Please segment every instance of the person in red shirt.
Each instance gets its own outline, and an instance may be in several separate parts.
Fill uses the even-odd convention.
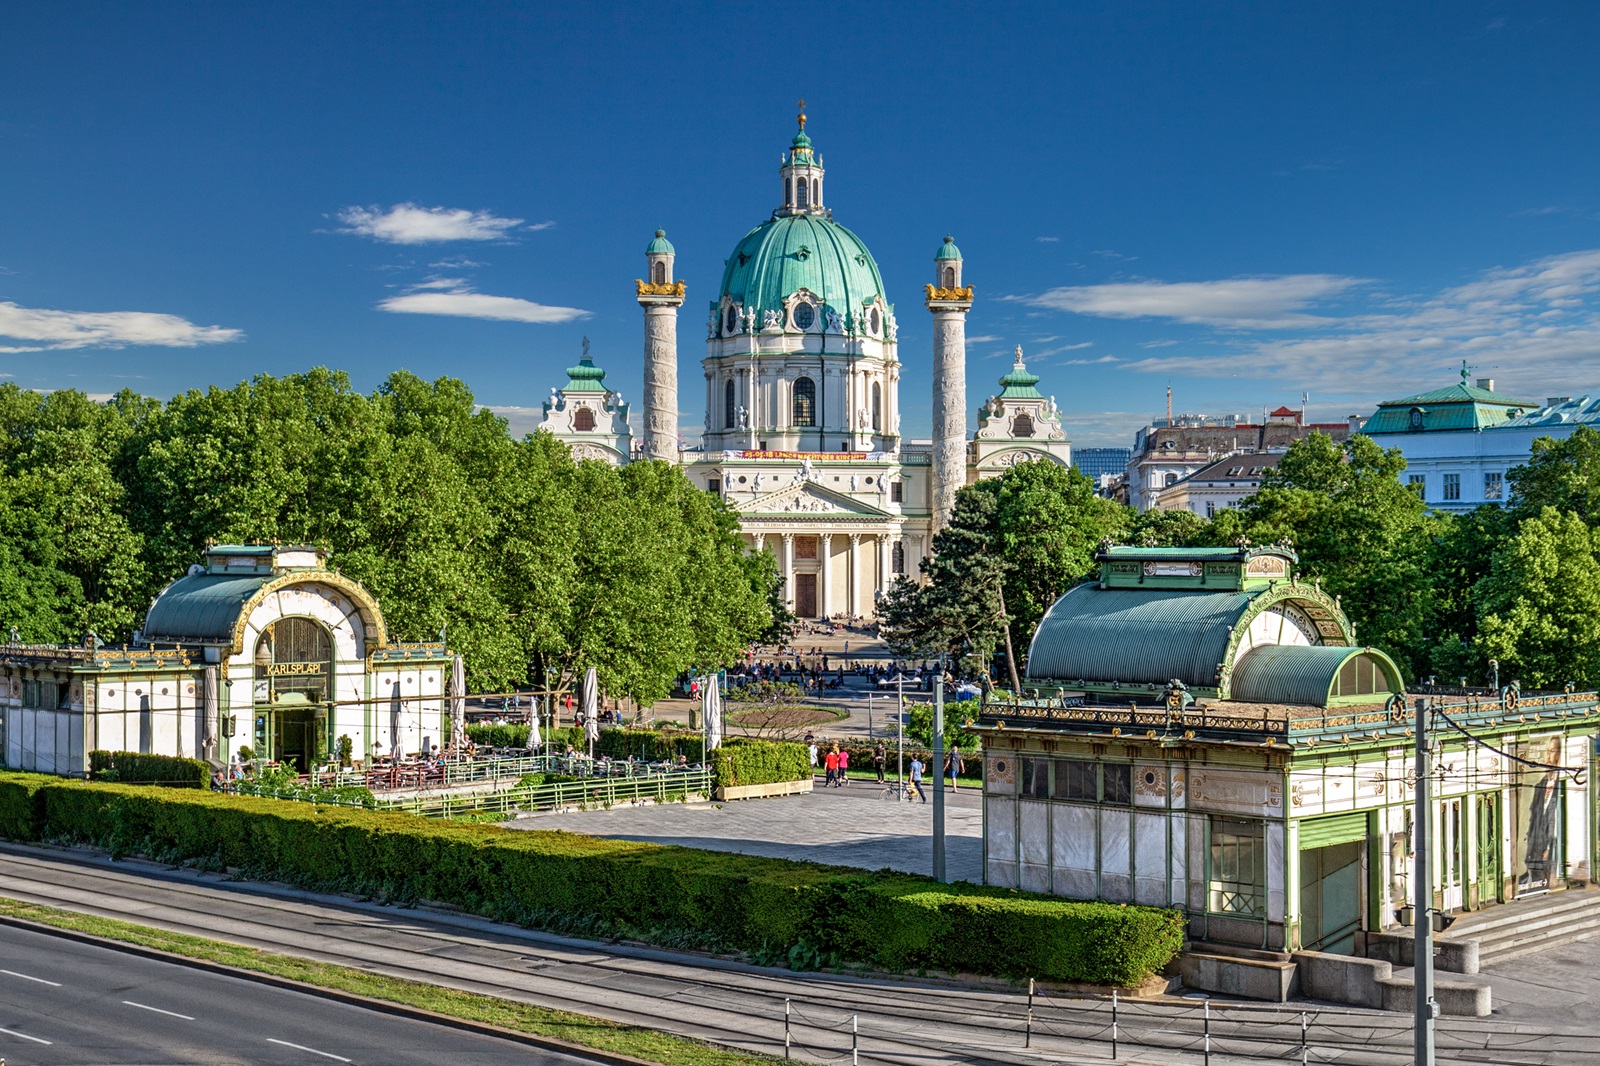
[[[849,759],[848,750],[841,748],[838,757],[838,766],[837,783],[838,787],[843,787],[847,782],[847,772],[849,764]]]
[[[839,772],[839,754],[835,751],[830,749],[827,753],[824,761],[826,772],[825,787],[835,785]]]

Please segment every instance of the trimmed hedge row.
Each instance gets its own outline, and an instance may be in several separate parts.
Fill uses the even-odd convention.
[[[604,755],[614,759],[625,759],[631,757],[648,761],[674,761],[681,753],[692,765],[704,762],[704,741],[700,732],[613,728],[601,730],[595,746],[596,755]]]
[[[727,740],[713,752],[714,781],[721,787],[756,785],[810,779],[813,775],[806,746],[798,743],[778,742],[736,737]]]
[[[121,751],[113,752],[96,750],[89,753],[90,773],[92,779],[136,784],[153,784],[171,787],[200,789],[209,788],[213,771],[209,764],[200,760],[153,754],[145,754]]]
[[[474,744],[500,748],[526,748],[530,726],[526,724],[506,724],[476,723],[467,725],[466,732],[468,737]],[[542,736],[547,751],[553,748],[559,750],[569,745],[577,749],[583,749],[587,743],[582,726],[570,726],[544,730]]]
[[[406,815],[113,784],[86,783],[36,775],[0,773],[0,832],[14,839],[80,841],[130,854],[232,867],[314,889],[356,891],[388,898],[444,902],[496,920],[670,942],[689,940],[763,955],[803,943],[844,960],[896,970],[925,968],[1107,984],[1131,984],[1162,968],[1180,947],[1184,927],[1177,911],[1066,901],[965,884],[942,885],[921,877],[553,832],[525,832],[423,819]]]

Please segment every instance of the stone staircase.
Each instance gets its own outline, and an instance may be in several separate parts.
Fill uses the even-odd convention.
[[[1538,951],[1600,934],[1600,890],[1587,888],[1562,891],[1520,900],[1462,915],[1448,931],[1439,935],[1439,942],[1476,940],[1478,944],[1478,966],[1487,967]]]

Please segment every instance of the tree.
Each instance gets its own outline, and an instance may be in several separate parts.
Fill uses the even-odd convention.
[[[1273,470],[1264,475],[1262,488],[1239,506],[1250,539],[1257,542],[1288,540],[1297,548],[1302,576],[1321,580],[1324,589],[1338,598],[1363,642],[1384,649],[1416,674],[1427,669],[1432,582],[1429,572],[1429,542],[1436,525],[1418,496],[1398,481],[1406,463],[1397,449],[1385,450],[1365,435],[1354,436],[1342,446],[1318,431],[1294,443]]]
[[[1502,680],[1516,680],[1531,688],[1556,688],[1569,681],[1589,688],[1600,683],[1600,561],[1596,561],[1594,538],[1588,525],[1575,513],[1548,507],[1523,521],[1514,536],[1494,554],[1491,572],[1473,589],[1478,612],[1479,643],[1485,656],[1500,659]]]
[[[1513,517],[1496,505],[1484,505],[1467,514],[1438,516],[1435,535],[1430,543],[1428,571],[1431,587],[1429,631],[1436,634],[1429,652],[1428,673],[1453,682],[1465,676],[1472,685],[1484,676],[1487,664],[1478,637],[1478,612],[1475,589],[1491,572],[1494,556],[1515,530]]]
[[[1545,437],[1533,441],[1529,462],[1508,472],[1515,517],[1519,520],[1540,514],[1547,507],[1575,513],[1592,527],[1600,518],[1600,432],[1586,425],[1579,425],[1572,434],[1561,440]]]
[[[950,523],[933,538],[933,557],[922,562],[923,582],[897,581],[879,608],[885,634],[893,647],[905,654],[934,650],[970,659],[970,665],[985,673],[998,650],[1005,647],[1013,685],[1020,667],[1017,650],[1025,647],[1043,614],[1061,593],[1095,569],[1094,555],[1100,541],[1126,528],[1127,509],[1094,495],[1092,482],[1079,472],[1045,460],[1016,465],[999,476],[961,489]]]

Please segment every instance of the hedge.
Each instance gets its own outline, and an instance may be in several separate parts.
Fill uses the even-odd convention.
[[[675,761],[681,753],[692,765],[704,762],[704,739],[698,731],[694,732],[671,730],[623,729],[603,729],[595,746],[596,755],[605,755],[614,759],[634,758],[649,761]]]
[[[466,730],[468,738],[476,745],[501,748],[526,748],[530,726],[526,724],[492,724],[478,723],[468,725]],[[543,730],[541,736],[544,742],[544,750],[563,749],[570,744],[576,751],[585,748],[587,742],[582,726],[570,726]]]
[[[813,775],[806,746],[798,743],[774,742],[751,738],[736,738],[727,740],[713,752],[714,780],[719,787],[744,786],[810,779]]]
[[[132,784],[153,784],[171,787],[202,789],[210,787],[213,771],[210,765],[204,761],[179,757],[118,751],[95,750],[90,752],[90,777],[97,780],[114,781]]]
[[[0,830],[14,839],[75,841],[162,860],[230,867],[309,888],[445,903],[488,918],[584,934],[625,936],[665,943],[690,943],[765,956],[803,944],[849,963],[901,970],[926,968],[1102,984],[1132,984],[1165,966],[1181,945],[1184,925],[1178,911],[1057,899],[967,884],[942,885],[922,877],[556,832],[507,830],[389,813],[115,784],[88,783],[36,775],[0,773]]]

